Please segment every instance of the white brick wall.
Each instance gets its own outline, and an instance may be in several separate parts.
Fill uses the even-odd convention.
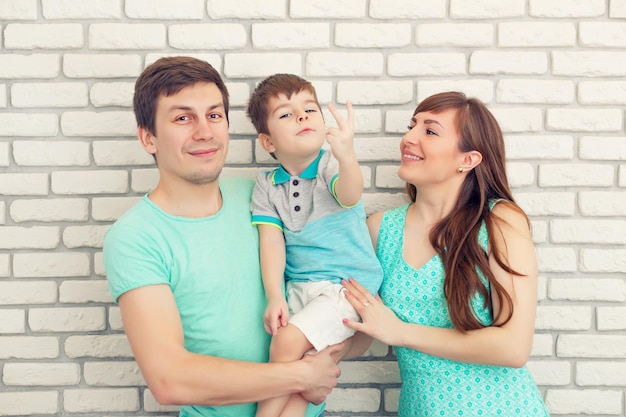
[[[529,368],[539,384],[552,415],[567,416],[605,415],[626,417],[626,80],[626,0],[245,0],[0,0],[0,416],[59,415],[69,416],[176,415],[176,407],[159,405],[146,387],[124,335],[118,307],[111,300],[102,265],[102,237],[108,227],[157,182],[158,172],[137,141],[132,105],[133,83],[144,67],[162,56],[183,54],[207,60],[222,73],[231,93],[231,146],[224,175],[253,177],[258,168],[274,162],[254,141],[254,131],[244,112],[249,94],[260,79],[274,72],[293,72],[312,80],[323,104],[354,102],[357,134],[356,148],[366,180],[365,205],[369,213],[404,203],[403,183],[397,178],[398,142],[417,102],[434,93],[455,88],[486,102],[504,129],[509,164],[507,170],[516,198],[531,218],[540,271],[536,331]],[[341,383],[328,400],[327,416],[396,416],[400,378],[391,348],[376,342],[362,360],[343,362]]]

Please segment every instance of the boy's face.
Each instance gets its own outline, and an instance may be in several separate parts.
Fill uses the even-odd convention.
[[[259,139],[262,146],[269,152],[273,152],[278,160],[283,164],[291,162],[295,163],[313,159],[318,155],[321,148],[325,141],[326,135],[325,125],[322,113],[318,103],[310,92],[304,90],[294,94],[289,98],[283,94],[270,98],[268,105],[268,120],[267,125],[269,134],[260,134]]]
[[[206,184],[217,180],[224,165],[228,148],[228,126],[221,92],[215,84],[201,82],[189,86],[170,96],[161,96],[158,101],[155,117],[155,134],[153,135],[143,128],[139,128],[139,137],[145,149],[155,155],[161,180],[176,183]]]

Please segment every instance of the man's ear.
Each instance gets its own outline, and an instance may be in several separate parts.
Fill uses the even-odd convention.
[[[261,145],[268,153],[272,153],[275,152],[275,147],[272,141],[270,136],[264,133],[259,133],[257,137]]]
[[[147,129],[143,127],[138,127],[138,137],[141,144],[144,149],[149,153],[153,155],[156,154],[156,147],[154,141],[154,136]]]
[[[472,170],[482,162],[482,154],[477,151],[469,151],[464,154],[461,164],[459,168],[462,168],[463,172],[466,172]]]

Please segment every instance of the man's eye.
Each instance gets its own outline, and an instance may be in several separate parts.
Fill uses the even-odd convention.
[[[208,117],[212,119],[219,119],[221,118],[221,114],[217,113],[212,113],[214,114],[209,114],[209,116]]]
[[[182,116],[180,116],[175,119],[181,121],[185,121],[189,120],[189,117],[184,115]]]

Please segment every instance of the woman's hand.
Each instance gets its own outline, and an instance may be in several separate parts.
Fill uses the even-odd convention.
[[[361,323],[344,318],[343,322],[346,326],[371,336],[388,345],[395,346],[403,346],[402,340],[403,332],[405,332],[407,324],[400,320],[391,309],[384,305],[379,296],[373,297],[369,291],[352,278],[342,281],[343,286],[346,290],[345,294],[346,298],[358,312],[362,319]]]

